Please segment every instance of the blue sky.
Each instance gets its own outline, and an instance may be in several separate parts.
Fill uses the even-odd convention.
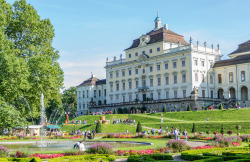
[[[227,54],[237,49],[238,45],[250,39],[250,20],[249,16],[250,0],[212,0],[208,1],[186,0],[156,0],[158,1],[144,0],[137,1],[133,0],[72,0],[27,0],[27,2],[33,5],[42,19],[49,18],[54,26],[55,34],[53,45],[59,51],[61,56],[59,62],[64,72],[64,87],[76,86],[84,80],[89,78],[92,71],[99,79],[105,78],[106,74],[104,69],[106,57],[112,58],[121,54],[124,56],[124,49],[130,46],[133,40],[153,29],[154,25],[154,19],[156,16],[156,10],[159,9],[159,14],[163,24],[168,24],[169,29],[179,34],[183,35],[187,42],[191,36],[195,41],[203,42],[207,40],[208,46],[220,44],[220,48],[223,55],[223,59],[228,59]],[[12,4],[15,0],[6,0]]]

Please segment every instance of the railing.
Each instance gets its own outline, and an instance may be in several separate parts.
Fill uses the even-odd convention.
[[[191,49],[192,48],[188,45],[189,46],[185,46],[173,48],[164,50],[164,53],[170,53],[182,51]]]
[[[118,59],[120,60],[109,61],[111,62],[106,62],[106,65],[109,66],[119,64],[127,61],[125,60],[127,59]]]
[[[164,99],[157,100],[143,101],[138,101],[134,102],[136,101],[126,102],[117,103],[98,105],[90,106],[90,108],[101,108],[106,107],[121,106],[130,105],[141,104],[145,104],[160,103],[175,102],[186,101],[190,101],[194,99],[190,97],[185,97],[187,98],[180,98]]]
[[[139,92],[140,91],[149,89],[149,87],[147,86],[141,86],[143,87],[138,87]]]

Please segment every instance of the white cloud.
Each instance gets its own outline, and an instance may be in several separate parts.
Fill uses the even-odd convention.
[[[77,52],[72,52],[62,51],[61,59],[59,61],[60,65],[64,72],[64,86],[66,89],[72,86],[76,86],[78,85],[91,76],[91,71],[97,78],[101,79],[105,79],[106,77],[105,64],[106,66],[106,57],[112,58],[116,55],[118,58],[119,56],[119,52],[106,53],[92,54],[87,56],[85,55],[79,55],[79,57],[75,57],[75,55],[76,54],[82,53],[80,52],[85,50],[84,49]],[[69,59],[64,59],[64,57],[68,57],[69,56],[74,56]]]

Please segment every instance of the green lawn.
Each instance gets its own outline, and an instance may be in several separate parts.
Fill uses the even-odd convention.
[[[237,110],[238,109],[226,110],[219,111],[221,110],[193,111],[169,112],[163,113],[163,118],[165,122],[161,123],[161,113],[149,114],[150,113],[144,114],[117,114],[105,115],[106,119],[112,122],[113,118],[118,119],[131,119],[136,120],[136,123],[141,122],[142,126],[159,129],[161,125],[165,130],[166,124],[170,129],[173,125],[174,129],[175,127],[183,129],[187,129],[188,132],[191,132],[193,124],[194,123],[196,124],[196,128],[197,132],[204,132],[209,131],[213,132],[215,131],[220,132],[222,124],[224,125],[224,129],[225,133],[229,130],[234,130],[232,131],[237,132],[236,125],[241,125],[242,129],[240,131],[241,134],[250,134],[250,109],[243,109]],[[129,132],[135,133],[136,127],[128,125],[117,125],[110,124],[106,125],[103,125],[103,133],[110,133],[125,132],[128,128]],[[87,120],[88,124],[94,124],[94,121],[100,119],[100,115],[89,115],[87,116],[80,116],[70,120]],[[85,126],[76,126],[76,129],[85,130],[91,130],[95,128],[95,125],[87,125]],[[75,128],[72,126],[63,126],[63,131],[70,132]],[[205,120],[209,117],[209,121]]]
[[[120,124],[113,125],[115,124],[103,124],[102,127],[102,133],[117,133],[126,132],[128,130],[129,132],[136,133],[136,126],[132,125]],[[75,125],[77,126],[71,125],[65,125],[62,127],[62,131],[64,131],[70,133],[75,128],[76,130],[80,129],[82,131],[89,130],[91,131],[96,128],[96,125],[92,124],[93,125],[88,124],[90,125]],[[148,130],[144,128],[143,128],[143,130]]]
[[[206,121],[207,118],[209,118],[209,121],[249,121],[250,123],[250,110],[249,108],[247,109],[239,109],[223,110],[218,110],[194,111],[188,111],[174,112],[170,112],[164,113],[164,117],[172,119],[177,119],[187,121]],[[148,114],[148,116],[155,116],[160,117],[161,114],[159,113],[155,113],[157,114]]]

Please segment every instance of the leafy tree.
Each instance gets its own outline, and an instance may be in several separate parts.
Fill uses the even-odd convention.
[[[85,115],[90,115],[89,109],[88,111],[87,109],[87,114]]]
[[[1,118],[0,127],[0,132],[2,133],[4,129],[9,128],[10,128],[18,126],[23,126],[26,121],[25,120],[22,116],[20,112],[18,111],[12,106],[8,104],[1,99],[0,102],[0,120]]]
[[[64,111],[68,112],[68,110],[64,110],[61,105],[61,102],[58,101],[54,99],[50,99],[52,100],[49,100],[48,106],[47,106],[45,111],[46,113],[47,118],[48,116],[48,121],[52,122],[51,123],[55,122],[55,121],[60,114],[64,113]]]
[[[117,110],[115,108],[113,114],[117,114]]]
[[[220,102],[219,109],[219,110],[223,110],[223,106]]]
[[[102,131],[102,126],[100,121],[99,120],[96,126],[96,133],[101,133]]]
[[[195,123],[193,123],[192,132],[193,133],[197,132],[196,131]]]
[[[140,122],[138,122],[136,130],[136,132],[142,132],[142,126]]]
[[[146,112],[147,110],[147,108],[146,107],[142,107],[142,113]]]
[[[202,106],[202,110],[205,110],[206,108],[206,106]]]
[[[127,108],[123,108],[123,113],[126,114],[128,113],[128,109]]]
[[[187,111],[192,111],[191,107],[192,106],[188,105]]]
[[[152,112],[152,108],[149,108],[149,112],[151,113]]]
[[[67,108],[67,112],[68,110],[71,114],[75,114],[75,113],[77,110],[77,88],[75,87],[71,87],[63,91],[62,98],[62,103],[65,111]]]
[[[123,109],[122,108],[118,108],[118,112],[119,114],[123,114]]]
[[[167,112],[166,107],[164,105],[162,112]]]
[[[40,101],[41,93],[43,93],[45,97],[45,106],[50,99],[60,100],[59,92],[63,85],[63,73],[58,62],[59,56],[58,52],[52,46],[54,34],[54,30],[52,25],[48,19],[41,19],[34,8],[24,0],[16,1],[12,6],[4,1],[0,1],[0,20],[1,18],[0,27],[0,62],[1,66],[0,75],[0,93],[4,100],[4,101],[13,105],[22,112],[24,117],[29,117],[30,113],[26,110],[28,106],[32,111],[32,116],[37,117],[41,114],[39,113],[40,107]],[[25,100],[26,104],[20,104],[20,99]]]
[[[221,134],[224,134],[224,125],[222,123],[221,130]]]

